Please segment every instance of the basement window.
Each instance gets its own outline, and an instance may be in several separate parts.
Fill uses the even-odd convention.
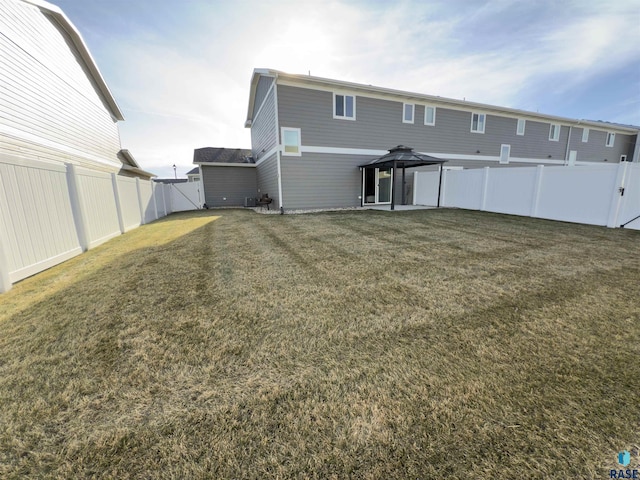
[[[281,131],[282,133],[283,155],[294,156],[301,156],[301,130],[298,128],[294,128],[282,127]]]

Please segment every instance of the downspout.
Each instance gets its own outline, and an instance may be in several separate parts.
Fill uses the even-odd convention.
[[[278,74],[276,73],[273,86],[274,90],[275,118],[276,139],[277,151],[277,170],[278,188],[279,206],[280,214],[284,214],[283,199],[282,177],[281,170],[281,148],[282,148],[280,136],[279,119],[278,110],[279,110],[277,86]]]

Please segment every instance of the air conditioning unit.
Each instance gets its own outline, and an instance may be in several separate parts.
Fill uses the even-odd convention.
[[[255,207],[256,205],[256,201],[255,197],[245,197],[244,207]]]

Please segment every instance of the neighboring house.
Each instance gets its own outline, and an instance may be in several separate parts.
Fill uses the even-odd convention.
[[[238,183],[247,195],[255,182],[255,192],[268,192],[277,207],[289,209],[324,207],[344,207],[390,203],[388,189],[379,187],[384,183],[400,189],[400,178],[390,179],[394,172],[389,168],[359,168],[397,145],[413,147],[415,152],[447,161],[447,167],[477,168],[487,166],[578,165],[602,162],[638,161],[638,127],[596,121],[576,120],[513,109],[304,75],[293,75],[273,70],[255,69],[251,82],[246,127],[251,128],[252,156],[256,164],[246,164],[248,172],[229,168],[218,182],[231,188],[232,183]],[[407,175],[405,198],[411,198],[411,175]]]
[[[247,198],[255,198],[260,192],[258,185],[258,177],[255,163],[251,155],[251,150],[245,149],[211,148],[211,147],[195,149],[193,163],[198,165],[201,171],[205,202],[208,207],[218,207],[245,206]],[[272,192],[267,189],[261,191],[271,196]],[[263,186],[269,186],[264,181]]]
[[[191,170],[187,172],[188,183],[189,182],[195,182],[200,181],[201,176],[200,175],[200,169],[198,165],[197,167],[195,167]]]
[[[104,172],[140,175],[147,178],[151,175],[141,170],[127,151],[121,151],[119,132],[117,122],[125,119],[78,31],[62,11],[56,6],[40,0],[0,0],[0,144],[0,155],[15,159],[37,160],[58,163],[68,163]]]

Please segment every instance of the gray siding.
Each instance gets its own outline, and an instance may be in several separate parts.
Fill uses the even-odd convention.
[[[467,112],[437,106],[435,126],[424,126],[424,106],[416,104],[414,125],[402,123],[402,102],[356,96],[356,121],[333,119],[333,97],[331,92],[284,86],[278,86],[278,115],[281,126],[301,128],[303,145],[375,149],[385,150],[401,143],[423,152],[499,156],[501,144],[511,144],[511,157],[518,157],[545,160],[565,160],[569,126],[562,126],[559,141],[549,141],[550,123],[535,121],[527,119],[524,137],[516,134],[517,119],[487,113],[484,134],[470,132],[472,109]],[[618,161],[621,154],[628,152],[632,137],[617,133],[614,148],[604,147],[606,132],[592,129],[588,144],[579,147],[578,160],[601,161]],[[576,144],[573,139],[579,129],[574,128],[572,135],[572,149]]]
[[[261,76],[258,82],[256,89],[255,101],[254,102],[253,116],[255,119],[255,116],[263,102],[267,94],[270,87],[274,80],[274,78],[272,77]]]
[[[201,166],[203,179],[202,177],[205,196],[205,203],[210,207],[221,207],[244,206],[245,197],[255,197],[257,193],[256,167],[221,167]]]
[[[325,208],[330,207],[354,207],[360,205],[361,185],[361,174],[358,166],[372,158],[368,156],[319,154],[305,153],[300,157],[282,156],[281,160],[282,182],[285,209]]]
[[[277,154],[273,154],[272,156],[262,162],[256,167],[257,173],[257,178],[258,198],[263,194],[268,194],[273,200],[272,207],[279,208],[279,196],[277,170]]]
[[[628,160],[631,161],[635,142],[635,136],[616,133],[616,135],[613,147],[606,147],[606,142],[607,132],[590,128],[588,142],[583,143],[582,140],[583,129],[574,127],[571,135],[570,150],[577,150],[577,161],[600,162],[606,161],[609,162],[619,162],[621,155],[628,155]]]
[[[276,127],[275,92],[273,89],[266,98],[265,103],[258,117],[254,118],[251,130],[252,154],[255,159],[260,159],[262,155],[270,150],[277,144],[278,138]]]
[[[0,83],[3,87],[0,91],[0,127],[6,126],[36,137],[31,143],[60,146],[55,154],[46,158],[58,160],[62,150],[66,149],[70,156],[59,159],[75,162],[78,156],[86,158],[77,162],[87,165],[96,160],[112,162],[114,166],[121,165],[116,157],[120,144],[117,126],[99,91],[94,84],[92,78],[68,36],[57,23],[34,6],[26,3],[7,0],[0,0]],[[7,138],[0,150],[9,153],[8,149],[24,148],[25,142]],[[75,155],[71,151],[81,152]]]

